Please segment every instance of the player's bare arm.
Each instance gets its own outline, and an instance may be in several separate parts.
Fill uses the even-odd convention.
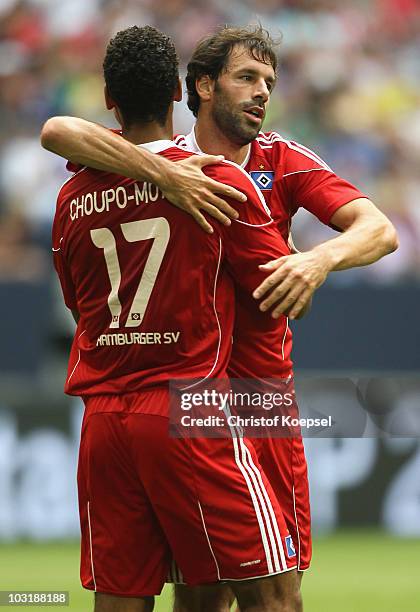
[[[260,305],[261,310],[266,311],[275,305],[271,315],[276,318],[282,313],[287,314],[293,319],[298,318],[307,307],[314,292],[326,279],[329,272],[347,269],[371,264],[398,248],[398,238],[394,227],[384,214],[368,199],[360,198],[341,207],[332,216],[330,224],[341,229],[342,234],[315,247],[311,251],[294,254],[268,263],[261,268],[271,273],[267,278],[254,292],[254,298],[259,299],[265,296]]]
[[[232,187],[217,182],[204,175],[201,170],[206,165],[220,162],[221,156],[204,155],[192,157],[184,161],[174,163],[134,145],[103,126],[75,117],[53,117],[44,124],[41,134],[41,143],[43,147],[75,163],[108,172],[119,174],[138,180],[151,182],[159,186],[167,199],[193,217],[205,231],[212,233],[212,227],[203,214],[204,211],[221,223],[229,226],[230,220],[237,218],[237,212],[222,198],[227,196],[240,201],[245,201],[246,197]]]

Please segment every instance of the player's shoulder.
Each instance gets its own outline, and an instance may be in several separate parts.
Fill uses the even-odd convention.
[[[217,163],[204,166],[202,170],[206,174],[219,182],[228,183],[237,188],[248,186],[254,188],[253,184],[245,170],[237,164],[228,160],[224,160]],[[176,135],[173,140],[173,145],[160,153],[173,161],[185,159],[192,156],[200,156],[205,154],[185,148],[186,141],[184,135]]]
[[[260,132],[256,138],[252,143],[251,147],[250,164],[254,166],[257,161],[258,165],[261,161],[265,164],[267,163],[274,167],[281,165],[287,152],[288,146],[288,141],[278,132],[270,131],[272,132]]]
[[[92,179],[92,174],[99,171],[94,171],[93,169],[83,166],[79,166],[71,175],[61,186],[58,192],[58,201],[67,198],[79,190]]]
[[[305,145],[297,141],[287,138],[278,132],[274,131],[269,132],[260,132],[257,137],[256,140],[261,147],[267,149],[274,148],[283,150],[286,152],[297,153],[303,155],[308,155],[306,154],[317,156],[317,154]]]
[[[274,152],[285,151],[290,148],[292,142],[286,138],[278,132],[274,131],[268,132],[259,132],[258,136],[256,137],[255,142],[259,148],[268,153],[272,151]]]
[[[223,160],[218,163],[206,166],[203,169],[205,173],[220,182],[228,183],[237,188],[243,187],[255,190],[256,188],[249,175],[243,168],[234,162],[229,160]]]
[[[87,193],[92,193],[105,190],[113,187],[119,179],[126,181],[131,180],[119,175],[87,167],[81,167],[66,180],[58,191],[57,204],[82,196]]]
[[[197,155],[193,152],[189,151],[173,142],[173,143],[163,150],[159,152],[161,155],[172,161],[180,161],[187,158],[193,155]]]
[[[267,147],[277,146],[276,143],[282,143],[283,145],[288,141],[281,134],[275,131],[264,132],[260,131],[256,138],[257,142],[262,146]]]
[[[256,140],[259,145],[262,149],[273,149],[282,150],[285,152],[297,152],[310,151],[307,147],[293,140],[287,138],[278,132],[274,131],[268,132],[260,132],[257,137]]]
[[[328,165],[316,152],[300,142],[286,138],[278,132],[273,131],[271,132],[260,132],[256,139],[259,147],[268,152],[277,152],[284,162],[308,165],[308,167],[317,166],[328,171],[332,171]]]
[[[240,166],[234,162],[229,160],[224,160],[216,164],[203,167],[203,170],[207,175],[217,181],[231,186],[240,191],[247,196],[246,204],[256,206],[263,209],[267,215],[271,215],[270,211],[267,205],[263,194],[245,170]],[[235,200],[235,206],[239,204]]]

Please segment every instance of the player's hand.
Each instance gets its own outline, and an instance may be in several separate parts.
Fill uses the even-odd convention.
[[[329,264],[325,255],[312,251],[308,251],[283,257],[260,266],[260,269],[271,273],[259,286],[253,293],[254,298],[259,299],[265,296],[264,300],[260,303],[260,310],[266,311],[273,307],[272,314],[273,318],[278,318],[282,313],[293,319],[299,318],[305,314],[310,306],[313,293],[325,280],[330,270]]]
[[[236,210],[229,205],[221,196],[229,197],[241,202],[246,201],[246,196],[232,187],[216,181],[206,176],[202,171],[203,166],[219,163],[224,160],[224,156],[201,155],[203,156],[194,155],[185,160],[173,164],[173,169],[168,180],[168,185],[161,187],[165,197],[173,204],[191,215],[206,232],[213,233],[213,228],[202,213],[205,212],[224,225],[231,225],[231,219],[235,219],[239,216]]]

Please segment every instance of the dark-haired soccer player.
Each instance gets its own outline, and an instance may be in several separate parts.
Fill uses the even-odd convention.
[[[296,555],[287,553],[292,540],[277,499],[259,463],[254,447],[233,427],[231,439],[177,439],[168,437],[168,381],[173,378],[198,379],[225,377],[231,349],[235,304],[233,283],[248,296],[265,275],[257,267],[268,259],[286,255],[289,251],[270,217],[261,193],[243,170],[229,162],[206,168],[208,175],[245,193],[248,202],[235,206],[239,218],[229,227],[216,227],[213,234],[203,234],[193,219],[171,205],[156,185],[88,168],[81,169],[60,189],[53,229],[54,260],[66,302],[78,322],[70,356],[66,392],[83,397],[86,408],[82,428],[78,476],[79,499],[82,533],[81,578],[85,587],[96,591],[95,612],[153,610],[153,596],[161,591],[173,555],[188,585],[200,585],[228,581],[243,612],[260,608],[287,612],[300,610]],[[109,43],[104,62],[107,107],[114,110],[126,140],[174,161],[191,156],[172,142],[172,105],[181,95],[175,49],[170,39],[151,27],[133,27],[117,34]],[[282,323],[260,313],[263,334],[278,335]],[[258,315],[257,303],[252,302],[253,311]]]

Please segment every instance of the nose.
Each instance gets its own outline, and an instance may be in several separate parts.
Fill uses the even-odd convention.
[[[263,79],[259,79],[256,84],[256,86],[254,92],[254,98],[258,98],[262,100],[263,103],[266,103],[269,98],[270,94],[266,81]]]

